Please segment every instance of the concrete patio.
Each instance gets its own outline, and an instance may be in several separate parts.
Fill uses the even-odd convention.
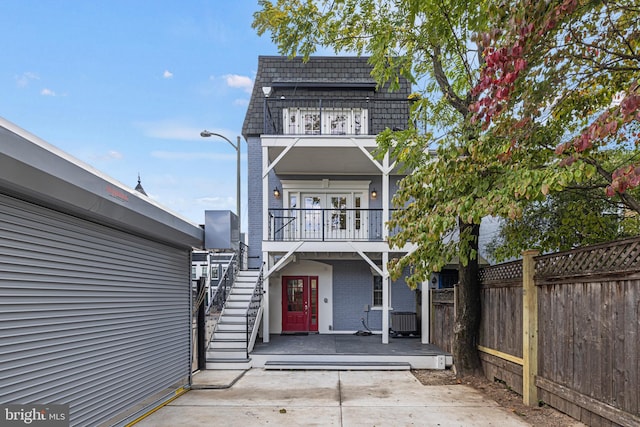
[[[260,369],[246,371],[203,371],[194,377],[194,387],[202,388],[189,391],[140,421],[135,426],[221,425],[228,426],[262,426],[266,425],[289,426],[497,426],[505,427],[528,425],[472,388],[462,385],[440,386],[423,386],[409,371],[268,371]]]

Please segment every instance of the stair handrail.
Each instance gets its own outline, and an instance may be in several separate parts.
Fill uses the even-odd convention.
[[[227,298],[233,285],[238,270],[238,266],[236,253],[232,253],[228,263],[224,266],[215,291],[206,309],[206,313],[209,314],[212,307],[215,308],[216,312],[220,313],[224,307]]]
[[[258,317],[262,307],[263,291],[263,268],[261,265],[259,272],[257,283],[255,287],[248,307],[245,314],[246,326],[246,358],[249,359],[249,353],[253,347],[253,343],[255,342],[255,337],[254,330],[256,326],[256,320]]]

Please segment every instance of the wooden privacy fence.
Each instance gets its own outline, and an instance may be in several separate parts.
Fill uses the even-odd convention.
[[[540,400],[590,425],[640,425],[639,407],[640,365],[639,351],[640,327],[640,238],[626,240],[537,257],[535,252],[524,252],[522,262],[503,264],[481,270],[483,320],[480,335],[480,347],[485,375],[503,380],[517,391],[521,391],[526,403],[535,404]]]
[[[640,237],[547,255],[538,255],[533,251],[524,252],[523,260],[484,268],[480,271],[482,315],[479,348],[485,374],[489,379],[499,379],[521,394],[526,404],[534,405],[541,401],[560,410],[589,425],[616,426],[640,426]],[[445,312],[434,303],[434,331],[440,328],[451,337],[454,332],[438,317]],[[448,339],[435,334],[431,336],[444,342]]]

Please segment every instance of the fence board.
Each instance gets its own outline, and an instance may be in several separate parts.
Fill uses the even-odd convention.
[[[624,394],[625,358],[625,325],[624,306],[616,306],[614,321],[614,333],[615,337],[614,344],[614,353],[613,366],[614,370],[613,387],[613,399],[611,403],[618,408],[624,405]],[[616,297],[621,293],[625,291],[626,286],[620,282],[616,282],[616,288],[618,290]]]
[[[611,302],[615,297],[615,286],[603,286],[602,290],[601,323],[601,331],[600,335],[601,343],[601,352],[604,360],[614,360],[613,347],[612,342],[614,337],[612,325],[613,321],[613,305]],[[612,383],[614,376],[613,363],[603,365],[603,369],[601,373],[601,391],[600,395],[603,401],[611,405],[613,401],[612,396]]]
[[[640,347],[638,343],[640,336],[639,330],[640,326],[640,281],[633,281],[627,286],[625,294],[627,303],[624,308],[625,312],[625,331],[624,348],[626,373],[625,374],[625,385],[627,385],[623,407],[630,412],[638,414],[640,408],[639,403],[640,396],[638,390],[640,387],[640,354],[639,356]]]
[[[589,284],[588,289],[589,289],[587,305],[584,309],[589,311],[589,331],[587,355],[588,360],[587,365],[590,369],[588,377],[589,379],[589,390],[588,395],[592,397],[602,397],[602,372],[603,364],[611,363],[609,358],[608,360],[602,352],[602,341],[604,337],[601,335],[602,323],[601,309],[602,301],[601,292],[602,288],[602,284]]]
[[[575,343],[574,348],[565,350],[559,349],[559,351],[573,351],[574,368],[572,374],[572,381],[567,384],[572,385],[574,389],[581,394],[585,388],[584,384],[585,382],[586,372],[581,370],[585,365],[586,341],[586,336],[584,332],[584,326],[586,323],[586,313],[581,309],[584,305],[585,293],[584,284],[579,284],[579,291],[575,293],[572,302],[575,308],[575,316],[574,314],[575,323],[579,328],[574,338]]]

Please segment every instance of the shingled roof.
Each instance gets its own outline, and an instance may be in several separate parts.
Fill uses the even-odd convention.
[[[373,67],[368,63],[368,57],[347,57],[343,56],[327,57],[312,57],[305,63],[300,56],[292,59],[282,56],[258,56],[258,67],[251,98],[244,121],[242,132],[245,138],[263,133],[264,122],[263,115],[264,96],[262,88],[270,86],[273,90],[272,97],[310,96],[308,91],[314,91],[313,97],[352,96],[358,91],[358,96],[405,97],[410,93],[410,84],[403,80],[400,91],[394,94],[388,94],[386,90],[377,92],[376,83],[370,74]]]

